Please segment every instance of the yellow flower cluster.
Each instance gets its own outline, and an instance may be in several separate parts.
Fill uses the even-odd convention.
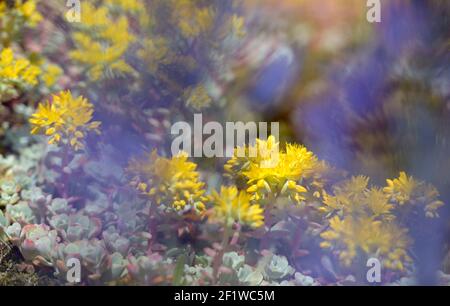
[[[323,205],[319,209],[329,218],[330,228],[320,235],[325,240],[320,244],[324,248],[332,248],[339,251],[341,261],[347,266],[351,264],[356,257],[364,255],[368,258],[373,256],[383,260],[383,264],[386,268],[403,271],[405,267],[411,260],[407,254],[407,249],[409,245],[409,240],[406,229],[401,227],[396,217],[409,213],[407,203],[425,203],[425,216],[430,217],[438,216],[437,209],[444,204],[437,199],[438,195],[436,188],[417,181],[401,172],[399,178],[387,181],[388,186],[383,188],[369,187],[369,178],[362,176],[354,177],[335,185],[331,195],[324,192],[323,199]]]
[[[44,83],[48,88],[51,87],[56,84],[59,78],[63,73],[63,71],[58,65],[52,64],[47,64],[43,69],[43,70],[41,78]]]
[[[53,96],[52,102],[40,103],[35,113],[31,116],[30,121],[32,127],[31,134],[44,134],[49,136],[48,144],[59,144],[61,143],[68,144],[76,150],[84,149],[83,140],[87,132],[92,131],[99,133],[100,122],[96,121],[92,121],[93,111],[93,106],[88,100],[81,96],[77,97],[72,97],[71,91],[65,91]]]
[[[0,2],[0,16],[5,14],[9,11],[15,11],[12,15],[16,15],[24,19],[27,25],[32,27],[37,25],[42,19],[42,15],[38,11],[36,7],[38,2],[35,0],[15,0],[13,6],[8,6],[7,1]]]
[[[214,210],[213,208],[212,218],[224,222],[227,226],[231,226],[235,222],[255,228],[261,227],[264,223],[263,209],[257,204],[251,204],[251,197],[246,191],[238,191],[236,186],[226,187],[222,186],[219,194],[215,190],[212,195],[212,199],[214,204]]]
[[[125,61],[124,56],[129,46],[136,38],[129,32],[129,25],[127,17],[124,15],[114,18],[107,6],[96,7],[85,0],[82,4],[82,22],[78,29],[73,33],[73,39],[77,48],[69,53],[70,58],[86,66],[90,79],[96,81],[105,76],[118,74],[120,75],[133,73],[134,69]]]
[[[38,2],[37,0],[17,0],[13,1],[0,1],[0,46],[7,47],[11,46],[12,43],[20,37],[20,33],[24,27],[35,27],[42,19],[42,15],[38,11],[36,7]]]
[[[188,161],[188,157],[186,153],[182,153],[170,159],[158,156],[157,152],[153,151],[146,159],[132,159],[126,171],[132,175],[131,184],[143,194],[150,198],[153,203],[173,208],[177,211],[185,209],[188,205],[193,208],[198,212],[203,212],[205,209],[204,183],[199,180],[199,174],[196,170],[197,164]]]
[[[304,201],[304,195],[308,190],[302,185],[302,181],[312,177],[314,168],[319,164],[316,156],[304,147],[296,144],[287,144],[285,151],[279,151],[279,144],[272,135],[265,141],[257,138],[255,146],[236,148],[233,156],[224,167],[227,172],[238,179],[244,179],[248,187],[247,191],[252,195],[252,200],[259,201],[268,197],[275,197],[279,195],[286,195],[297,203]]]
[[[178,26],[183,36],[190,38],[196,37],[206,32],[211,29],[215,16],[215,14],[211,7],[207,6],[201,7],[197,5],[198,1],[194,0],[171,0],[172,12],[172,17],[174,21]]]
[[[334,216],[330,221],[330,229],[322,233],[321,236],[325,241],[321,243],[321,247],[326,248],[334,247],[339,250],[339,258],[345,266],[350,266],[355,258],[359,257],[362,253],[366,255],[365,259],[372,257],[378,258],[386,269],[403,271],[407,263],[411,262],[411,258],[407,255],[407,249],[410,245],[410,241],[406,234],[406,230],[398,227],[395,223],[386,223],[371,217],[351,217],[342,218],[338,216]]]
[[[439,216],[437,212],[438,208],[444,205],[444,203],[437,199],[439,195],[438,191],[433,186],[429,185],[424,182],[415,180],[412,176],[408,177],[405,172],[400,172],[399,177],[394,179],[386,179],[387,186],[383,189],[391,201],[401,206],[408,204],[414,206],[419,205],[423,205],[426,216],[431,218]]]
[[[245,22],[244,18],[235,14],[235,15],[232,16],[231,21],[231,30],[237,37],[241,38],[245,36],[246,34],[245,26]]]
[[[156,73],[159,66],[162,65],[166,65],[171,63],[173,59],[173,54],[169,47],[168,41],[166,38],[159,36],[154,37],[145,39],[142,44],[142,49],[137,50],[137,56],[141,59],[147,64],[148,68],[151,73]]]
[[[203,85],[199,85],[197,86],[189,89],[185,91],[186,104],[196,110],[200,110],[204,108],[206,108],[211,105],[212,100],[208,93]]]
[[[379,218],[384,220],[393,219],[392,211],[394,207],[389,201],[385,193],[381,189],[374,187],[368,188],[369,178],[364,176],[357,176],[333,186],[333,195],[329,195],[324,191],[323,200],[324,205],[319,208],[320,211],[329,214],[337,213],[341,216],[353,215],[354,216],[371,216],[374,218]]]
[[[16,60],[13,52],[11,48],[6,48],[1,51],[0,56],[0,94],[3,99],[3,96],[7,96],[7,91],[15,91],[15,87],[22,87],[32,85],[36,85],[38,81],[38,77],[41,72],[40,67],[31,64],[29,60],[21,58]],[[14,96],[13,92],[10,96]]]

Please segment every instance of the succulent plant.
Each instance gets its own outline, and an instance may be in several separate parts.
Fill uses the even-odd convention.
[[[228,252],[223,255],[223,264],[228,267],[236,271],[238,271],[240,267],[244,266],[245,258],[243,255],[240,255],[236,252]]]
[[[159,276],[156,272],[158,267],[161,263],[162,257],[156,254],[152,256],[139,256],[138,258],[132,257],[129,258],[129,263],[127,267],[129,273],[134,280],[142,284],[151,284],[154,277]]]
[[[49,222],[58,232],[65,241],[73,242],[85,239],[89,240],[97,236],[100,232],[102,228],[102,224],[100,219],[83,215],[80,213],[75,214],[69,214],[71,215],[64,214],[56,215],[51,218]]]
[[[299,272],[296,272],[294,275],[294,281],[295,285],[302,286],[311,286],[319,284],[310,276],[306,275],[305,275]]]
[[[13,205],[17,203],[20,199],[19,192],[20,194],[21,187],[13,180],[9,180],[2,182],[0,185],[0,207],[8,205]]]
[[[76,258],[80,260],[82,268],[81,274],[82,278],[90,282],[98,282],[104,279],[110,272],[111,262],[110,257],[102,241],[95,239],[91,240],[81,240],[66,244],[61,244],[57,247],[56,252],[53,257],[53,263],[56,268],[57,275],[64,277],[67,270],[66,263],[71,258]]]
[[[125,256],[127,255],[130,247],[130,243],[129,239],[122,236],[118,233],[117,233],[113,227],[110,227],[102,233],[102,236],[106,246],[111,252],[115,252]]]
[[[16,222],[11,225],[10,225],[6,228],[5,232],[7,235],[11,240],[12,241],[16,240],[20,238],[20,234],[22,229],[21,225],[18,223]]]
[[[267,264],[264,270],[264,275],[265,279],[270,280],[279,280],[293,274],[295,270],[290,266],[288,261],[286,257],[285,256],[273,255],[268,265]]]
[[[240,282],[245,285],[254,286],[260,285],[263,281],[264,277],[263,273],[249,265],[244,265],[239,269],[238,273],[238,277]]]
[[[12,204],[7,205],[5,210],[6,214],[12,221],[21,223],[22,224],[31,224],[36,223],[36,218],[32,210],[26,202],[22,201],[14,205],[10,205]]]
[[[30,262],[51,266],[52,264],[52,254],[55,250],[58,244],[57,233],[45,224],[27,224],[21,230],[19,240],[15,242],[25,259]]]

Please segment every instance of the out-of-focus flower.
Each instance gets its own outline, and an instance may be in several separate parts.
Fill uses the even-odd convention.
[[[335,215],[330,221],[330,229],[322,233],[321,237],[326,240],[320,244],[324,248],[333,248],[339,250],[339,257],[343,264],[347,266],[351,265],[357,256],[365,255],[365,258],[376,257],[382,262],[383,266],[389,269],[403,271],[407,263],[411,262],[411,258],[407,255],[407,249],[410,244],[409,239],[406,234],[406,230],[399,227],[393,223],[384,223],[380,221],[375,221],[372,217],[362,218],[347,217],[343,219]]]
[[[15,59],[13,51],[9,48],[4,48],[0,54],[0,102],[6,100],[13,98],[19,94],[18,90],[28,86],[33,86],[37,84],[39,74],[40,76],[41,71],[39,67],[31,64],[29,60],[23,58]]]
[[[171,1],[172,11],[172,17],[175,23],[177,23],[180,30],[182,34],[186,37],[196,37],[206,32],[211,29],[215,16],[214,12],[211,8],[207,6],[201,7],[197,5],[197,1],[189,0],[177,0]]]
[[[37,3],[37,1],[33,0],[19,0],[15,1],[15,6],[19,13],[26,19],[30,26],[34,26],[42,20],[42,15],[38,12],[36,7]]]
[[[27,59],[19,59],[15,60],[13,52],[11,48],[6,48],[1,51],[0,57],[0,80],[23,82],[27,84],[33,85],[37,84],[37,77],[40,73],[40,69],[36,66],[31,64]]]
[[[440,216],[436,211],[445,204],[438,199],[439,193],[434,187],[423,182],[415,180],[412,176],[407,176],[405,172],[400,172],[399,177],[394,179],[386,179],[387,185],[383,190],[387,195],[391,201],[401,206],[407,204],[411,204],[412,206],[423,205],[426,216],[431,218]]]
[[[246,34],[245,25],[245,21],[243,17],[238,15],[234,14],[231,19],[231,26],[232,32],[240,38],[244,37]]]
[[[264,223],[263,209],[257,204],[250,204],[251,197],[247,192],[238,190],[235,186],[226,187],[222,186],[219,194],[215,190],[212,195],[212,199],[214,204],[212,219],[219,220],[228,225],[232,224],[235,222],[255,228],[261,227]]]
[[[87,2],[83,2],[82,6],[83,16],[83,24],[74,32],[73,37],[77,48],[69,53],[70,58],[86,66],[90,77],[94,81],[101,79],[104,74],[108,72],[111,74],[131,74],[134,70],[123,58],[130,44],[135,38],[130,31],[127,16],[121,16],[115,19],[111,16],[110,12],[106,6],[102,6],[98,8]]]
[[[178,211],[185,209],[189,205],[197,211],[202,212],[205,210],[204,183],[199,180],[199,174],[196,170],[197,164],[189,162],[187,154],[182,152],[170,159],[158,156],[157,152],[153,151],[146,159],[132,159],[127,169],[132,176],[131,184],[143,194],[149,197],[153,203],[173,208]]]
[[[323,199],[323,206],[318,209],[321,211],[327,213],[332,213],[336,212],[340,215],[372,216],[374,218],[381,218],[387,220],[391,220],[393,217],[393,205],[389,202],[388,198],[381,189],[375,187],[371,188],[368,187],[369,178],[364,176],[357,176],[338,184],[333,187],[333,195],[325,193]]]
[[[148,38],[143,41],[143,48],[137,51],[138,57],[142,59],[148,66],[149,72],[155,73],[160,65],[165,65],[170,64],[173,60],[174,56],[171,51],[168,44],[168,40],[164,37],[156,36],[157,37]]]
[[[51,86],[55,85],[58,80],[58,78],[62,75],[63,71],[58,65],[53,64],[49,64],[44,70],[41,77],[47,87],[51,87]]]
[[[185,91],[186,100],[186,104],[196,110],[200,110],[204,108],[206,108],[211,105],[212,100],[208,93],[203,85],[199,85],[197,86],[189,89]]]
[[[93,111],[93,106],[88,100],[81,96],[77,97],[72,97],[71,91],[63,91],[58,94],[53,96],[53,101],[39,104],[37,111],[33,114],[29,120],[32,126],[31,134],[44,134],[50,137],[49,144],[58,144],[62,142],[68,144],[76,150],[84,149],[82,141],[88,131],[93,131],[99,133],[100,122],[96,121],[92,121]]]
[[[435,188],[422,182],[417,181],[401,172],[399,179],[387,180],[388,186],[383,189],[368,186],[369,178],[364,176],[358,176],[344,181],[333,186],[333,194],[328,194],[324,191],[323,206],[318,210],[328,214],[330,228],[322,233],[321,237],[325,240],[320,244],[324,248],[331,248],[339,253],[339,258],[346,266],[350,266],[356,257],[365,256],[364,258],[375,257],[382,260],[384,266],[389,269],[403,271],[407,263],[411,262],[411,258],[406,254],[411,243],[407,233],[407,229],[402,222],[408,220],[407,216],[411,216],[411,210],[423,203],[426,217],[438,217],[437,209],[444,204],[437,199],[438,194]],[[417,215],[417,210],[413,213]]]

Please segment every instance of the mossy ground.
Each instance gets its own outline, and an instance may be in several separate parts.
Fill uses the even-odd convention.
[[[17,248],[12,248],[0,241],[0,286],[39,286],[58,285],[58,281],[54,278],[51,275],[48,271],[42,270],[27,269],[24,263],[23,258]]]

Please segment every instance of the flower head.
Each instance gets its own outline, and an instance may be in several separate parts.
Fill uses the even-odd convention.
[[[81,96],[77,97],[73,97],[70,91],[63,91],[53,97],[53,101],[39,104],[36,112],[31,116],[30,121],[32,127],[31,134],[44,134],[50,137],[49,144],[58,144],[62,142],[68,144],[76,150],[84,149],[82,141],[88,131],[93,131],[99,133],[100,122],[96,121],[92,121],[93,111],[93,105],[88,100]]]
[[[213,24],[214,19],[215,15],[213,10],[209,6],[201,7],[197,6],[196,3],[198,1],[188,0],[176,0],[172,1],[173,19],[177,24],[183,36],[190,38],[192,37],[196,37],[210,30]]]
[[[6,48],[1,51],[0,56],[0,81],[1,87],[6,87],[6,89],[0,89],[0,96],[4,95],[3,91],[12,90],[16,87],[23,87],[32,85],[36,85],[38,82],[38,77],[41,72],[40,67],[31,64],[29,60],[21,58],[15,60],[13,51],[9,48]]]
[[[335,216],[330,221],[330,229],[322,233],[321,236],[325,241],[321,243],[321,247],[326,248],[332,248],[339,251],[339,258],[345,266],[350,266],[357,257],[362,256],[366,259],[372,257],[376,257],[380,259],[385,267],[392,270],[398,270],[403,271],[407,263],[411,262],[411,258],[407,255],[407,249],[410,245],[410,241],[406,234],[406,230],[397,226],[393,223],[384,223],[380,221],[375,221],[372,217],[358,218],[351,217],[343,218]]]
[[[178,211],[185,209],[188,205],[201,213],[205,208],[204,202],[206,199],[204,196],[204,183],[199,180],[199,174],[196,170],[196,164],[188,161],[188,157],[186,153],[181,153],[171,159],[158,156],[156,151],[153,151],[146,159],[135,159],[131,160],[127,169],[132,176],[131,184],[143,194],[151,199],[155,204],[168,206]]]
[[[96,7],[89,3],[83,2],[82,6],[83,16],[83,24],[73,33],[73,39],[77,48],[69,53],[70,58],[86,66],[90,78],[94,81],[101,79],[103,75],[122,74],[122,75],[134,72],[133,68],[124,61],[124,56],[131,42],[135,41],[135,37],[130,33],[128,20],[125,15],[120,16],[116,19],[112,17],[109,9],[105,6]]]
[[[226,224],[231,224],[235,222],[238,222],[243,225],[247,225],[253,228],[261,227],[264,223],[263,209],[257,204],[250,204],[251,197],[246,191],[240,191],[234,186],[228,187],[222,186],[219,194],[215,190],[212,195],[212,199],[214,204],[213,213],[213,219],[220,220]]]
[[[431,185],[427,184],[424,182],[415,180],[412,176],[407,176],[406,172],[400,172],[399,177],[394,179],[386,179],[387,185],[383,190],[392,202],[401,206],[405,209],[411,208],[418,205],[423,205],[426,217],[435,217],[439,216],[437,210],[445,204],[438,199],[440,193]]]
[[[274,136],[270,136],[266,141],[257,139],[255,146],[244,147],[235,149],[234,156],[229,160],[225,166],[225,170],[234,177],[246,179],[245,180],[248,187],[247,191],[253,195],[252,199],[256,201],[267,198],[270,194],[276,196],[280,194],[284,194],[288,196],[298,203],[304,200],[303,194],[308,191],[300,182],[312,176],[314,167],[318,164],[315,155],[302,146],[288,144],[285,151],[280,152],[279,145]]]
[[[389,202],[388,198],[381,189],[374,187],[368,188],[369,178],[364,176],[357,176],[333,186],[333,194],[325,193],[323,199],[323,206],[320,207],[319,210],[326,213],[332,213],[336,212],[340,215],[367,216],[371,216],[375,218],[388,219],[393,219],[393,205]]]

